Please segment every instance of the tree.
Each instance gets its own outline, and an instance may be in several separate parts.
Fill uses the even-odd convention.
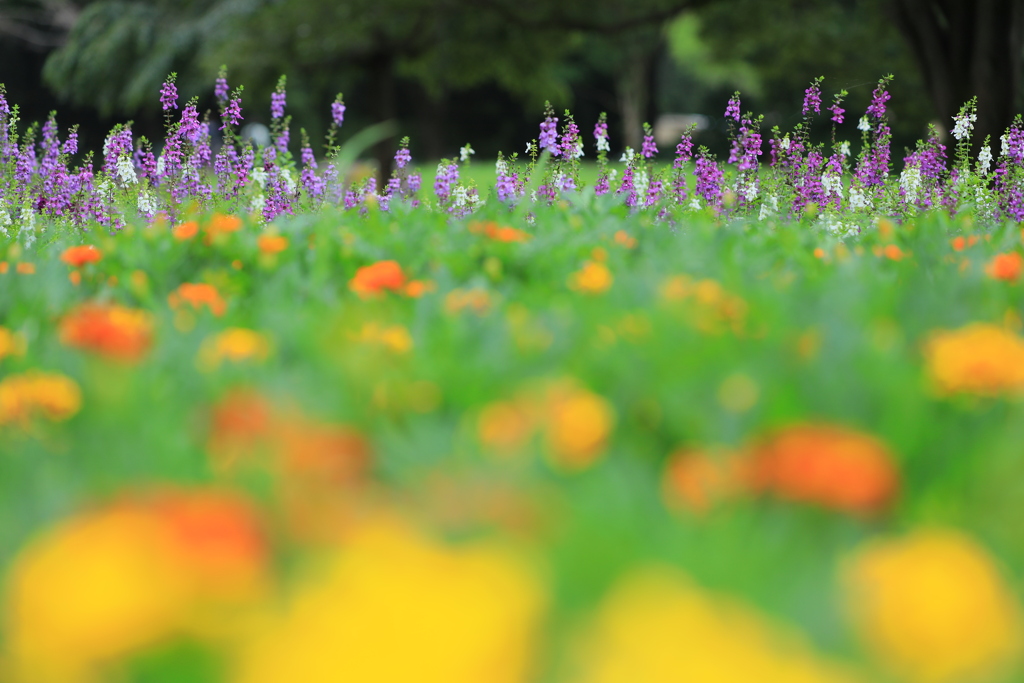
[[[974,96],[978,97],[978,118],[975,128],[975,140],[979,141],[989,134],[995,141],[1009,125],[1022,104],[1022,47],[1024,43],[1024,0],[896,0],[892,5],[892,13],[918,64],[935,112],[947,126],[963,104]]]

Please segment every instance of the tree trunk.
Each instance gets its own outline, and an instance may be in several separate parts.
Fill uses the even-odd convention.
[[[374,118],[375,124],[396,119],[396,92],[393,56],[389,53],[380,53],[369,63],[369,71],[372,84]],[[391,135],[374,146],[374,156],[378,163],[378,192],[391,176],[393,158],[397,145],[395,136]]]
[[[998,154],[998,138],[1010,124],[1020,105],[1022,66],[1022,49],[1024,45],[1024,0],[895,0],[893,9],[897,25],[907,41],[918,63],[935,110],[947,130],[953,126],[952,118],[973,95],[978,97],[978,116],[973,135],[973,149],[977,150],[986,135],[990,136]]]
[[[642,127],[647,110],[649,95],[648,85],[649,81],[648,74],[651,62],[649,54],[633,54],[616,77],[616,88],[619,108],[624,129],[624,144],[639,153],[642,145],[643,134]]]

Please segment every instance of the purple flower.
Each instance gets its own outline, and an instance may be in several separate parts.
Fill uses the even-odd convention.
[[[411,194],[418,192],[421,186],[422,178],[420,174],[410,174],[407,180],[408,187]]]
[[[341,98],[341,95],[338,95],[337,99],[332,103],[331,108],[332,119],[334,124],[340,127],[343,123],[346,107]]]
[[[737,91],[729,101],[724,114],[726,118],[731,118],[738,122],[741,120],[740,107],[740,101],[739,94]]]
[[[178,94],[175,82],[176,74],[172,73],[163,84],[160,93],[160,102],[163,110],[167,111],[171,109],[177,109],[177,102]]]
[[[600,196],[608,193],[610,190],[609,174],[605,172],[601,174],[601,175],[595,187],[595,195]]]
[[[653,135],[648,134],[643,137],[643,143],[641,151],[641,155],[645,158],[651,158],[656,155],[658,151]]]
[[[214,93],[217,100],[222,103],[227,101],[229,93],[229,86],[225,76],[220,76],[216,79],[215,84]]]
[[[271,115],[274,120],[283,117],[286,104],[286,93],[283,89],[271,94]]]
[[[547,116],[544,121],[540,125],[540,134],[538,140],[539,148],[542,150],[547,149],[551,151],[552,155],[556,156],[560,153],[557,144],[557,127],[558,117]]]
[[[443,204],[450,198],[453,184],[457,183],[459,179],[459,175],[458,164],[442,162],[438,165],[435,179],[434,190],[439,202]]]
[[[611,150],[608,142],[608,123],[602,118],[596,123],[594,130],[594,135],[598,152],[607,152]]]
[[[689,131],[682,134],[680,142],[676,145],[676,157],[673,166],[676,170],[681,170],[686,163],[692,158],[692,153],[693,141]]]
[[[78,149],[78,134],[77,127],[73,127],[69,132],[68,136],[63,145],[61,150],[63,154],[71,156],[77,153]]]
[[[411,160],[411,154],[407,147],[401,147],[396,153],[394,159],[396,167],[400,169],[405,167]]]
[[[700,196],[710,205],[720,206],[722,195],[721,183],[725,175],[715,161],[703,150],[701,155],[697,158],[694,173],[697,179],[695,191]]]
[[[239,124],[243,119],[241,112],[240,98],[232,98],[224,112],[222,127],[221,125],[220,130],[223,130],[229,126],[234,126]]]
[[[886,108],[885,104],[891,97],[890,93],[886,90],[887,80],[884,78],[873,92],[872,101],[865,113],[872,115],[876,118],[880,118],[884,116],[886,112]]]
[[[577,144],[579,137],[579,130],[574,121],[570,119],[566,127],[561,140],[561,147],[560,152],[563,158],[568,159],[572,159],[577,157],[580,150]]]
[[[805,96],[802,111],[802,115],[806,118],[812,110],[816,114],[820,113],[821,101],[820,79],[816,79],[805,91]]]
[[[644,206],[647,207],[654,206],[660,198],[663,187],[663,183],[660,179],[655,179],[650,182],[644,202]]]

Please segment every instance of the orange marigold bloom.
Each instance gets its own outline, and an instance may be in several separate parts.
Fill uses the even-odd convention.
[[[395,291],[400,291],[406,283],[406,279],[401,267],[395,260],[385,260],[359,268],[349,284],[349,288],[358,295],[364,298],[377,295],[386,290]]]
[[[557,384],[549,390],[545,410],[544,436],[548,451],[556,465],[571,470],[582,470],[592,465],[602,454],[610,437],[615,417],[612,407],[603,397],[566,382]]]
[[[411,298],[419,298],[425,294],[433,291],[437,288],[433,281],[426,280],[410,280],[405,286],[403,292],[405,295]]]
[[[493,402],[484,407],[478,416],[477,425],[478,436],[484,446],[502,452],[514,451],[523,447],[535,429],[535,417],[526,406],[514,401]]]
[[[221,317],[226,311],[226,303],[214,286],[203,283],[184,283],[168,296],[168,302],[172,308],[177,309],[186,303],[197,310],[205,305],[214,316]]]
[[[79,268],[88,263],[94,263],[102,260],[102,252],[93,245],[83,245],[69,248],[62,253],[60,258],[64,262],[74,267]]]
[[[574,273],[570,276],[568,284],[571,289],[588,294],[600,294],[605,292],[612,286],[614,279],[609,269],[604,263],[597,261],[588,261],[581,270]]]
[[[277,430],[275,446],[279,456],[279,464],[286,475],[310,478],[318,482],[338,485],[349,484],[360,480],[369,467],[372,452],[368,442],[358,431],[343,425],[315,422],[302,418],[294,418],[280,423]]]
[[[899,489],[899,476],[891,453],[885,444],[872,436],[844,427],[833,425],[796,425],[784,429],[753,445],[745,457],[743,475],[746,484],[753,492],[766,492],[785,500],[810,503],[850,513],[871,513],[879,511],[892,501]]]
[[[270,341],[266,336],[256,331],[244,328],[232,327],[209,337],[202,344],[199,354],[199,361],[202,368],[212,370],[219,366],[223,361],[240,362],[249,360],[262,361],[267,359],[271,351]]]
[[[637,240],[624,230],[618,230],[614,235],[614,242],[628,249],[634,249],[637,243]]]
[[[88,303],[80,306],[65,317],[60,324],[60,340],[65,345],[93,352],[117,360],[132,362],[139,361],[152,345],[153,331],[152,315],[145,311],[114,305]]]
[[[289,241],[287,237],[278,235],[261,235],[257,240],[257,244],[260,252],[268,255],[280,253],[288,247]]]
[[[195,221],[187,221],[175,226],[172,230],[172,235],[175,240],[182,241],[188,240],[193,238],[199,233],[199,224]]]
[[[16,267],[16,273],[25,275],[30,274],[36,274],[36,268],[34,264],[29,262],[19,262]]]
[[[24,336],[19,333],[13,332],[4,326],[0,326],[0,360],[8,356],[20,356],[24,354],[26,345]]]
[[[478,315],[485,315],[491,307],[491,298],[487,290],[481,288],[465,289],[457,288],[448,293],[445,298],[445,311],[450,314],[457,314],[467,309]]]
[[[736,488],[736,474],[732,463],[726,460],[725,454],[710,453],[689,449],[682,449],[673,453],[667,461],[663,477],[663,497],[670,508],[684,508],[691,512],[699,514],[707,512],[715,503],[733,493]]]
[[[267,447],[267,443],[273,433],[275,418],[272,407],[265,397],[255,392],[246,390],[233,390],[226,395],[211,409],[210,424],[210,433],[207,443],[207,451],[217,465],[224,468]]]
[[[891,260],[898,261],[906,257],[906,254],[902,251],[898,245],[893,244],[885,245],[883,252],[885,257]]]
[[[63,421],[77,413],[81,405],[81,393],[79,387],[72,379],[58,373],[44,373],[35,370],[8,376],[0,381],[0,425],[16,423],[24,425],[37,416],[41,416],[51,421]]]
[[[986,273],[991,277],[995,279],[1011,282],[1017,281],[1024,270],[1024,258],[1017,252],[1010,252],[996,255],[986,266]]]
[[[951,245],[954,251],[960,252],[967,248],[972,246],[978,242],[978,236],[974,235],[968,236],[957,236],[951,240]]]
[[[228,233],[237,231],[241,229],[243,224],[241,218],[233,215],[227,215],[219,213],[215,213],[211,218],[206,228],[207,235],[213,236],[223,233]]]
[[[508,226],[501,226],[495,221],[482,222],[476,221],[470,223],[468,227],[470,231],[476,234],[482,234],[489,239],[500,242],[524,242],[531,239],[531,235],[521,230]]]
[[[9,270],[9,263],[6,261],[0,261],[0,274],[6,274]]]
[[[929,374],[937,389],[944,394],[960,392],[989,396],[1024,392],[1024,339],[1001,327],[991,324],[975,323],[956,330],[943,330],[932,333],[924,346],[924,354]]]

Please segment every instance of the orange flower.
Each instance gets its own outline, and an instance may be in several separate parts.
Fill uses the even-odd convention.
[[[369,467],[371,455],[369,443],[358,431],[342,425],[314,422],[300,417],[280,422],[277,431],[275,445],[279,459],[279,465],[287,476],[306,478],[316,482],[337,485],[346,485],[360,480]]]
[[[608,267],[603,263],[596,261],[588,261],[581,270],[574,273],[569,277],[568,284],[571,289],[587,294],[600,294],[605,292],[612,286],[614,279]]]
[[[400,291],[407,281],[400,265],[395,260],[385,260],[359,268],[349,284],[349,288],[358,295],[364,298],[375,296],[386,290],[395,291]]]
[[[33,370],[24,373],[9,375],[0,382],[0,425],[16,423],[25,425],[38,415],[52,421],[63,421],[77,413],[81,405],[81,393],[77,384],[66,376],[54,373],[45,373]]]
[[[996,325],[975,323],[956,330],[942,330],[933,332],[925,344],[924,354],[929,374],[939,392],[945,394],[961,392],[987,396],[1024,392],[1024,339]]]
[[[112,359],[128,362],[138,362],[152,345],[153,329],[152,315],[145,311],[114,305],[87,303],[80,306],[64,318],[60,324],[60,340],[65,345],[97,353]]]
[[[6,274],[9,270],[9,263],[6,261],[0,261],[0,274]]]
[[[168,296],[168,301],[171,307],[177,310],[183,305],[187,303],[194,309],[198,310],[205,305],[214,316],[221,317],[226,311],[226,304],[217,289],[211,285],[203,283],[184,283]]]
[[[447,313],[454,315],[468,309],[478,315],[484,315],[489,311],[492,303],[489,293],[484,289],[479,288],[469,289],[457,289],[451,291],[445,298],[445,309]]]
[[[249,360],[264,361],[271,353],[271,342],[266,336],[256,331],[244,328],[232,327],[205,339],[200,349],[199,356],[199,364],[202,369],[209,370],[217,369],[224,360],[236,363]]]
[[[22,262],[17,264],[16,269],[16,273],[26,275],[31,274],[35,274],[36,270],[35,265],[29,262]]]
[[[957,236],[951,240],[951,245],[954,251],[960,252],[967,248],[972,246],[978,242],[978,237],[975,235],[971,235],[966,237],[962,236]]]
[[[557,383],[549,389],[545,411],[544,436],[548,452],[555,464],[567,470],[581,470],[589,467],[598,459],[605,449],[614,424],[614,412],[610,404],[602,397],[567,381]]]
[[[680,449],[668,457],[663,477],[663,495],[669,507],[675,509],[683,508],[693,513],[700,514],[705,513],[717,502],[733,493],[737,485],[734,463],[728,460],[726,454],[689,449]]]
[[[175,240],[182,241],[188,240],[193,238],[198,234],[199,226],[196,221],[188,221],[175,226],[172,230],[172,235]]]
[[[501,226],[497,223],[493,221],[481,222],[476,221],[469,224],[469,231],[476,234],[482,234],[489,239],[500,242],[524,242],[531,239],[531,235],[525,232],[509,226]]]
[[[1024,258],[1017,252],[1011,252],[998,254],[986,265],[986,272],[991,278],[1010,282],[1014,282],[1019,279],[1024,268]]]
[[[23,335],[12,331],[4,326],[0,326],[0,360],[8,356],[19,356],[24,355],[26,347],[25,339]]]
[[[437,288],[433,281],[426,280],[410,280],[405,286],[403,292],[405,295],[411,298],[419,298],[428,292],[432,292]]]
[[[279,253],[283,251],[288,247],[289,241],[287,237],[276,235],[271,235],[261,235],[257,240],[258,247],[261,253],[270,255]]]
[[[207,234],[212,237],[223,233],[230,233],[240,230],[242,226],[242,221],[239,217],[232,215],[227,215],[219,213],[215,213],[211,218],[206,228]]]
[[[863,514],[877,512],[892,501],[899,487],[899,478],[891,453],[884,443],[871,436],[848,428],[834,425],[796,425],[784,429],[753,445],[746,456],[742,471],[747,486],[754,492],[766,492],[785,500],[810,503],[846,512]]]
[[[524,446],[535,429],[535,418],[526,406],[514,401],[503,401],[489,404],[480,412],[477,422],[477,429],[480,442],[486,447],[505,453],[518,450]]]
[[[633,237],[623,230],[619,230],[614,235],[614,242],[628,249],[634,249],[638,241]]]
[[[906,257],[906,256],[899,246],[894,244],[885,245],[883,252],[885,257],[891,260],[899,261]]]
[[[265,447],[273,432],[274,418],[271,405],[261,394],[246,390],[235,390],[228,393],[212,408],[210,420],[211,424],[210,433],[206,447],[210,456],[219,467],[227,467],[242,459],[259,452]]]
[[[92,245],[84,245],[69,248],[62,253],[61,260],[75,268],[79,268],[88,263],[95,263],[102,259],[102,252]]]

